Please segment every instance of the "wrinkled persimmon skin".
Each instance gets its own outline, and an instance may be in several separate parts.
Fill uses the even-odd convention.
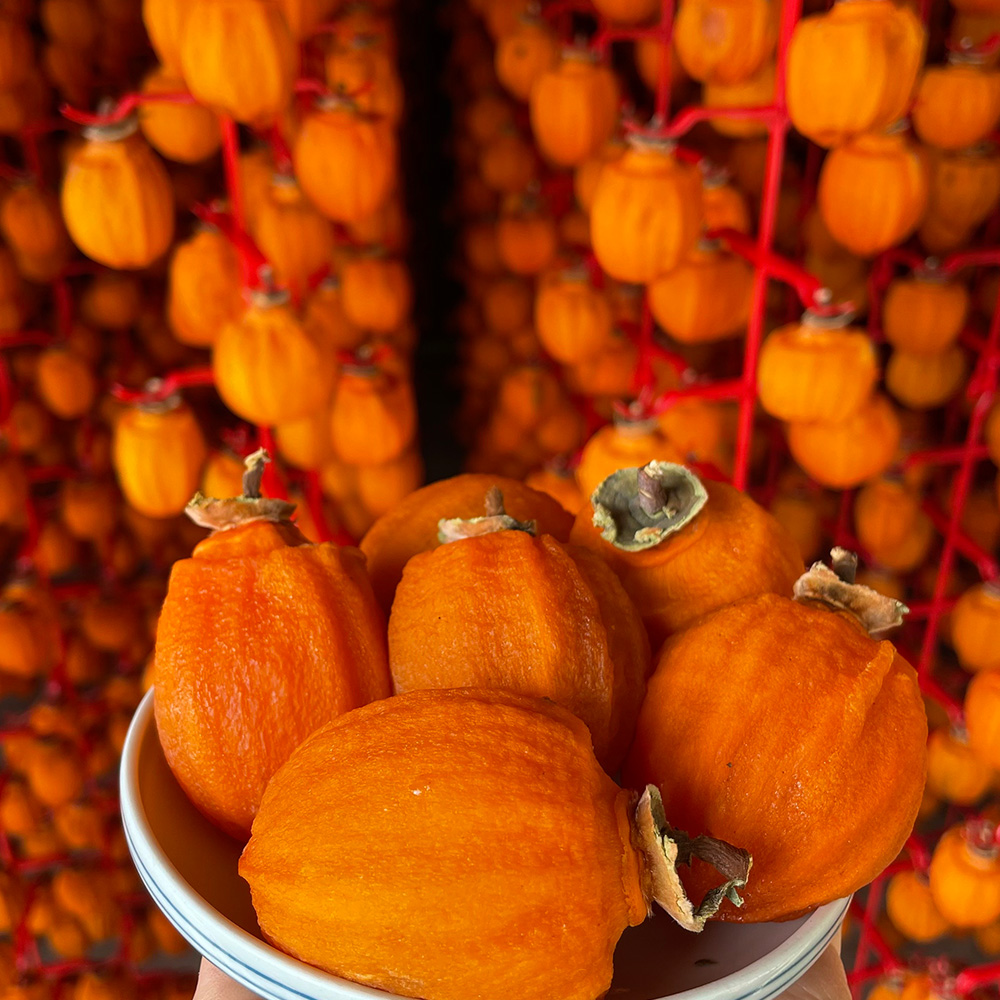
[[[590,547],[613,568],[642,615],[654,652],[667,637],[701,616],[739,599],[765,592],[774,592],[791,598],[793,584],[805,570],[798,544],[770,513],[728,484],[704,480],[709,500],[690,523],[654,547],[636,552],[623,551],[601,537],[600,531],[593,524],[593,507],[590,502],[578,513],[570,537],[571,543]]]
[[[463,474],[417,489],[373,524],[359,544],[368,561],[368,571],[377,599],[387,615],[405,565],[413,555],[438,546],[438,521],[443,518],[471,518],[484,514],[484,496],[493,485],[501,490],[507,513],[519,521],[537,520],[538,533],[550,534],[563,543],[568,540],[573,518],[552,498],[514,479],[486,474]]]
[[[389,620],[390,668],[397,693],[427,688],[495,687],[537,697],[547,697],[571,711],[589,726],[598,759],[610,774],[618,768],[631,740],[650,667],[650,650],[640,616],[612,570],[588,549],[562,544],[550,536],[535,537],[523,531],[509,530],[455,541],[412,557],[404,570]]]
[[[268,779],[306,736],[337,715],[391,693],[383,617],[375,601],[359,550],[307,543],[294,524],[259,521],[210,535],[197,546],[191,558],[175,562],[157,628],[154,675],[156,723],[164,753],[176,778],[197,807],[230,834],[245,841]]]
[[[348,713],[313,734],[271,781],[240,862],[264,937],[293,956],[335,974],[397,994],[439,1000],[595,1000],[611,986],[613,950],[623,930],[646,918],[637,851],[632,847],[628,811],[636,796],[617,787],[594,759],[586,726],[557,705],[504,692],[468,689],[406,693]]]
[[[888,641],[871,640],[852,616],[765,594],[723,608],[670,639],[661,650],[622,775],[628,788],[657,783],[672,822],[693,835],[706,833],[744,846],[754,856],[753,871],[742,910],[724,902],[718,919],[754,922],[784,919],[851,893],[873,879],[895,858],[911,831],[922,798],[927,722],[915,672]]]

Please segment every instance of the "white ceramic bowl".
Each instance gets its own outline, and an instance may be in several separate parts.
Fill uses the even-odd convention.
[[[166,764],[156,732],[151,691],[137,710],[126,739],[121,766],[121,808],[125,832],[135,865],[149,893],[175,927],[197,950],[227,974],[267,1000],[388,1000],[389,994],[335,977],[283,954],[261,939],[247,887],[236,871],[241,846],[210,824],[188,801]],[[624,933],[615,954],[615,975],[608,998],[627,1000],[772,1000],[810,967],[836,933],[849,902],[846,898],[824,906],[809,916],[793,921],[769,924],[710,924],[700,936],[687,933],[662,914]]]

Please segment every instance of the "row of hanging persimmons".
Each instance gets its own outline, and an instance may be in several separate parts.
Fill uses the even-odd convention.
[[[609,68],[582,47],[561,48],[554,21],[489,0],[453,7],[454,44],[449,72],[450,93],[463,109],[454,148],[462,170],[455,203],[464,221],[459,263],[469,298],[455,318],[464,342],[465,422],[473,448],[470,468],[524,476],[576,514],[605,474],[621,465],[687,457],[731,468],[736,415],[730,405],[688,399],[654,414],[611,409],[633,393],[643,290],[663,341],[691,370],[721,377],[736,375],[749,308],[753,269],[721,244],[702,239],[692,248],[693,233],[729,228],[748,233],[760,198],[766,142],[756,124],[716,118],[684,139],[727,170],[703,164],[697,179],[663,147],[618,136],[617,104],[625,87]],[[841,300],[867,311],[869,258],[917,231],[925,254],[944,254],[970,247],[1000,198],[1000,158],[986,141],[1000,119],[1000,76],[986,42],[999,18],[983,5],[955,4],[947,64],[923,66],[925,35],[912,9],[890,3],[841,3],[799,25],[790,54],[787,96],[793,123],[802,134],[833,150],[822,167],[818,204],[802,216],[800,167],[786,161],[776,232],[778,249],[803,261]],[[787,444],[796,462],[780,475],[768,506],[797,539],[806,560],[818,557],[838,509],[832,489],[861,487],[852,504],[854,530],[872,564],[858,577],[899,598],[929,599],[936,581],[937,530],[923,506],[927,499],[948,511],[952,482],[918,465],[895,473],[907,453],[939,442],[938,408],[959,398],[972,366],[958,339],[967,326],[988,323],[997,301],[992,275],[971,294],[963,272],[946,272],[932,257],[912,275],[896,274],[878,302],[879,327],[890,348],[883,387],[902,409],[877,390],[882,373],[873,341],[845,315],[812,313],[769,334],[758,373],[761,408],[787,424]],[[676,12],[671,83],[675,102],[699,101],[686,75],[705,85],[700,98],[707,106],[766,104],[772,99],[777,5],[682,1]],[[889,884],[887,935],[927,943],[975,921],[979,946],[988,955],[1000,954],[1000,929],[993,906],[972,907],[956,884],[940,907],[922,872],[904,872]],[[936,710],[928,754],[927,818],[945,801],[969,811],[993,792],[997,760],[970,750],[965,732]],[[964,565],[949,578],[947,595],[962,598],[940,627],[965,672],[1000,668],[985,636],[1000,627],[1000,594]],[[1000,478],[986,466],[962,511],[962,529],[988,554],[1000,541]],[[670,265],[631,230],[663,199],[672,207],[659,231],[685,247]],[[660,4],[597,0],[598,14],[616,26],[653,23]],[[637,76],[655,92],[663,46],[647,38],[633,45]],[[679,236],[685,216],[669,198],[683,185],[685,204],[701,199],[702,217]],[[652,364],[657,392],[681,386],[676,368],[656,358]],[[828,77],[823,52],[858,51],[858,62]],[[901,133],[872,135],[908,112],[920,146]],[[999,406],[986,425],[992,463],[1000,464]],[[594,434],[577,405],[581,396],[611,423]],[[571,170],[572,198],[538,197]],[[989,857],[991,899],[1000,887],[993,849],[977,844]],[[754,467],[764,475],[767,440],[754,441]],[[961,854],[962,826],[956,826],[941,848]],[[943,658],[935,664],[938,675],[963,673]],[[786,303],[770,295],[769,315],[781,316]],[[897,976],[883,986],[894,997],[903,985]],[[578,129],[568,107],[593,126]],[[992,704],[978,718],[1000,718]],[[925,977],[909,988],[932,989]]]
[[[121,405],[106,392],[114,382],[136,390],[169,371],[213,363],[224,401],[245,421],[272,426],[286,469],[324,469],[323,482],[341,501],[326,517],[360,535],[393,490],[405,492],[420,482],[408,358],[414,345],[408,276],[400,261],[407,239],[396,169],[396,133],[403,111],[390,5],[238,3],[238,31],[267,38],[283,52],[274,94],[284,103],[284,138],[298,167],[300,118],[310,116],[333,137],[317,143],[339,162],[360,142],[366,189],[356,196],[322,185],[328,201],[321,211],[267,146],[246,143],[266,79],[256,75],[235,98],[200,90],[198,103],[144,103],[135,119],[74,134],[46,133],[37,140],[41,172],[0,183],[0,331],[14,340],[40,330],[56,336],[3,351],[14,401],[3,421],[0,449],[0,538],[5,558],[20,549],[19,576],[5,581],[0,598],[0,696],[33,699],[16,732],[4,732],[0,826],[18,860],[0,876],[0,993],[8,1000],[122,1000],[139,994],[132,972],[156,953],[186,951],[184,940],[141,894],[117,818],[115,774],[129,717],[138,701],[169,565],[192,550],[205,533],[177,514],[197,488],[222,497],[240,490],[242,462],[220,442],[219,430],[234,421],[203,392],[186,399],[152,391],[141,405]],[[210,54],[181,63],[178,46],[189,4],[110,0],[42,0],[5,4],[0,21],[0,134],[56,118],[60,101],[91,111],[96,94],[192,92]],[[241,121],[240,193],[246,229],[270,267],[248,305],[243,256],[217,225],[191,226],[190,208],[222,196],[220,111]],[[299,44],[324,19],[332,29],[308,43],[310,70],[334,97],[294,112],[289,88],[297,72]],[[363,447],[367,397],[383,395],[404,420],[397,438],[379,451]],[[37,975],[20,926],[41,943],[43,958],[83,963],[60,980]],[[143,980],[141,995],[176,1000],[192,994],[190,980],[172,974]],[[61,324],[51,283],[66,274],[72,309]],[[176,473],[162,478],[147,456],[160,447]],[[83,278],[77,249],[102,266]],[[301,507],[298,524],[315,539],[321,533]],[[333,449],[341,428],[355,444]],[[127,964],[110,972],[109,954]],[[230,347],[214,347],[227,328]]]
[[[227,491],[219,490],[220,495],[225,492],[232,492],[231,490]],[[610,394],[613,395],[615,394]],[[152,475],[151,473],[150,475]]]
[[[749,264],[701,234],[721,228],[750,231],[750,208],[760,195],[761,124],[717,119],[691,139],[713,157],[731,160],[739,191],[704,160],[701,173],[640,133],[618,139],[622,82],[586,48],[560,49],[555,29],[538,15],[511,16],[510,4],[481,4],[483,31],[457,6],[452,94],[465,108],[455,148],[464,173],[457,196],[466,221],[461,262],[470,299],[458,318],[467,339],[468,416],[481,428],[475,442],[475,466],[527,471],[581,447],[587,423],[568,403],[567,393],[591,398],[606,418],[612,401],[630,394],[638,360],[633,340],[621,332],[639,323],[642,285],[654,319],[683,360],[700,372],[733,365],[733,341],[746,327],[754,272]],[[904,240],[925,217],[920,239],[930,253],[963,247],[1000,199],[1000,158],[975,144],[989,135],[1000,116],[1000,74],[978,49],[955,54],[948,66],[922,67],[924,32],[912,9],[878,1],[836,4],[829,14],[808,17],[797,27],[789,57],[788,96],[793,122],[802,133],[836,150],[823,162],[818,203],[801,226],[793,165],[779,214],[778,245],[807,248],[806,261],[837,295],[865,308],[865,259]],[[761,391],[765,410],[790,423],[789,444],[798,463],[818,481],[836,489],[854,486],[889,466],[903,431],[896,411],[872,392],[878,376],[875,354],[863,337],[829,330],[848,321],[807,314],[801,327],[784,328],[764,351]],[[886,369],[886,389],[910,410],[934,409],[956,396],[970,369],[957,339],[969,312],[969,293],[930,263],[910,281],[900,281],[886,300],[886,337],[895,348]],[[774,55],[777,11],[774,4],[680,3],[674,36],[675,64],[708,84],[738,84]],[[728,467],[732,422],[726,406],[687,401],[658,416],[662,431],[678,451]],[[857,163],[847,158],[866,135],[904,115],[915,92],[914,123],[926,146],[918,156],[901,133],[882,138],[885,156],[859,150]],[[819,71],[826,57],[852,44],[865,53],[854,80],[836,86]],[[653,17],[659,5],[603,4],[599,11],[614,22],[629,24]],[[572,205],[560,212],[537,193],[572,169]],[[660,44],[652,38],[634,46],[639,75],[652,87],[658,82],[649,55]],[[657,391],[679,387],[677,370],[662,362],[653,371]],[[903,227],[889,221],[904,191],[914,196]],[[562,387],[549,372],[525,366],[543,356],[558,363]],[[795,381],[808,399],[777,399]],[[640,414],[634,431],[646,436],[649,414]],[[885,82],[884,93],[867,85],[868,72]],[[914,184],[892,166],[913,167]],[[743,95],[734,105],[768,103]],[[634,455],[656,446],[645,436]],[[953,100],[963,113],[943,115]],[[528,115],[518,115],[518,101],[528,102]],[[583,474],[584,496],[595,477]],[[601,270],[585,266],[590,253]]]
[[[131,714],[141,695],[138,678],[111,674],[100,660],[110,654],[95,645],[88,682],[101,699],[71,702],[39,701],[27,711],[24,725],[14,729],[5,724],[0,735],[6,780],[0,792],[0,830],[17,857],[0,875],[0,989],[8,1000],[50,1000],[58,984],[34,978],[20,927],[44,944],[51,959],[61,963],[85,962],[90,955],[123,956],[132,968],[144,966],[155,956],[186,954],[186,942],[142,892],[117,816],[116,779],[121,748]],[[101,974],[97,962],[62,982],[63,995],[79,1000],[129,1000],[139,994],[127,973]],[[187,978],[175,973],[147,982],[142,995],[169,1000],[190,999],[192,988]],[[109,643],[117,623],[87,608],[86,633]],[[22,874],[21,866],[37,866],[34,874]],[[72,654],[79,665],[79,647]]]
[[[200,360],[198,349],[211,348],[215,381],[224,402],[240,419],[275,428],[282,457],[295,468],[319,471],[338,520],[357,536],[386,505],[422,481],[409,362],[415,342],[410,278],[401,258],[408,241],[397,166],[397,129],[404,109],[389,7],[253,3],[239,6],[237,26],[246,36],[239,48],[228,44],[226,3],[169,2],[143,4],[144,22],[160,62],[135,88],[147,93],[190,95],[184,103],[144,102],[135,116],[87,127],[64,144],[59,196],[28,175],[8,186],[0,203],[2,321],[11,333],[42,317],[50,306],[32,287],[62,275],[76,248],[113,271],[155,270],[157,279],[101,276],[101,292],[86,295],[102,328],[130,332],[141,320],[158,352],[151,365],[109,375],[130,384]],[[204,465],[206,442],[182,401],[174,408],[153,392],[147,412],[122,427],[121,485],[133,506],[152,518],[179,514]],[[248,251],[211,224],[218,216],[174,242],[177,212],[219,196],[220,112],[256,130],[277,126],[276,157],[262,145],[241,154],[239,203],[254,248]],[[91,413],[108,379],[93,366],[103,352],[97,332],[66,330],[40,360],[34,396],[63,420]],[[4,52],[18,53],[0,80],[16,87],[35,71],[28,11],[0,22]],[[175,433],[187,457],[184,474],[171,487],[134,462],[149,440],[165,441]],[[314,101],[292,101],[301,41],[325,93]],[[252,76],[225,61],[241,50],[258,52],[261,70]],[[69,5],[80,20],[106,25],[102,12],[88,1]],[[198,25],[185,63],[183,43],[188,14]],[[164,262],[167,266],[164,302],[156,294]],[[61,88],[59,97],[79,100],[82,88]],[[53,21],[49,4],[37,13],[45,28]],[[43,165],[58,147],[43,139]],[[331,19],[322,33],[308,40],[323,19]],[[101,35],[80,30],[80,40]]]
[[[614,144],[574,167],[575,206],[557,220],[559,249],[553,265],[536,275],[519,266],[515,240],[520,222],[505,210],[493,218],[509,179],[497,167],[513,149],[530,152],[530,135],[516,129],[513,103],[496,92],[498,83],[519,99],[539,94],[510,70],[515,53],[524,57],[525,31],[551,37],[551,29],[537,19],[504,28],[485,8],[484,23],[497,39],[494,51],[474,22],[460,21],[453,58],[453,95],[468,95],[457,152],[468,168],[457,196],[466,218],[463,267],[470,296],[458,320],[467,340],[467,414],[475,416],[494,398],[493,412],[478,438],[474,466],[522,473],[554,458],[548,466],[530,473],[530,481],[559,495],[573,511],[616,463],[685,455],[730,466],[734,413],[728,405],[689,400],[670,407],[656,418],[620,419],[584,442],[586,423],[567,393],[590,396],[606,416],[613,401],[627,396],[637,361],[634,344],[614,327],[639,320],[635,286],[604,274],[601,288],[579,258],[589,241],[594,187],[624,152]],[[957,340],[971,313],[966,285],[929,262],[923,270],[890,283],[881,315],[885,338],[895,348],[886,371],[886,388],[908,408],[901,413],[873,392],[879,377],[876,351],[862,330],[844,326],[846,318],[807,314],[803,321],[774,332],[765,343],[758,379],[763,409],[789,423],[791,453],[816,481],[837,489],[855,486],[874,477],[914,449],[930,442],[931,427],[923,415],[954,396],[963,383],[968,364]],[[730,358],[722,347],[703,346],[745,324],[751,270],[742,260],[715,247],[710,268],[701,252],[649,285],[649,302],[672,347],[697,368],[724,373]],[[930,520],[908,513],[884,539],[860,524],[858,530],[879,565],[895,573],[911,572],[923,563],[935,537]],[[712,170],[701,178],[705,228],[749,229],[747,203],[760,194],[741,169],[734,170],[742,191]],[[796,517],[807,556],[819,552],[821,513],[796,495],[802,478],[789,475],[787,488],[774,502]],[[970,504],[967,525],[988,551],[996,542],[996,500],[984,485]],[[803,232],[821,260],[835,244],[814,211]],[[668,365],[653,363],[658,389],[675,388],[678,376]],[[700,5],[681,5],[675,43],[684,52],[686,19]],[[609,72],[578,60],[561,68],[568,74]],[[873,8],[912,26],[909,14],[887,3]],[[996,289],[985,287],[980,310],[990,316]],[[566,474],[565,455],[582,448],[574,474]],[[993,417],[986,430],[995,453],[1000,418]],[[541,350],[562,366],[560,370],[534,364]],[[531,110],[534,135],[544,136],[545,119]],[[909,486],[925,484],[926,473],[911,469]],[[731,289],[740,289],[741,309],[726,304]],[[918,497],[908,490],[907,505],[916,511]],[[661,300],[656,290],[662,280],[670,290]],[[531,160],[536,171],[552,152]],[[594,243],[598,264],[609,259]],[[539,88],[561,71],[549,69]],[[795,213],[782,212],[785,230]],[[747,150],[743,141],[733,146],[733,154]],[[645,42],[635,50],[641,67]],[[518,183],[531,184],[527,171]]]

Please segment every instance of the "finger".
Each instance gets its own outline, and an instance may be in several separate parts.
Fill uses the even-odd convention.
[[[197,987],[194,994],[193,1000],[259,1000],[258,996],[228,977],[213,965],[203,958],[201,962]]]
[[[839,935],[827,947],[814,965],[794,984],[787,990],[781,994],[778,1000],[850,1000],[851,994],[847,982],[845,969],[840,956]]]

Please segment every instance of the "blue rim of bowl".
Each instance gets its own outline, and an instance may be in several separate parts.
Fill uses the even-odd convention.
[[[135,712],[126,736],[119,779],[121,799],[135,804],[135,830],[124,810],[122,815],[124,832],[130,853],[142,881],[159,908],[187,941],[221,970],[251,989],[278,1000],[316,1000],[313,994],[302,992],[243,963],[199,930],[176,907],[169,894],[151,874],[133,840],[133,833],[140,837],[144,846],[182,895],[193,897],[200,905],[209,906],[189,885],[160,847],[149,826],[137,784],[133,779],[139,748],[153,717],[153,693],[150,689]],[[832,922],[826,933],[789,965],[781,968],[769,979],[764,970],[775,962],[771,955],[763,956],[740,971],[721,978],[712,984],[675,993],[659,1000],[706,1000],[708,990],[717,990],[724,1000],[770,1000],[795,982],[812,966],[835,935],[851,901],[848,897],[826,905],[837,909],[823,915]],[[216,919],[235,937],[249,947],[266,949],[270,960],[294,977],[299,974],[299,966],[306,974],[322,976],[343,993],[344,999],[389,997],[385,991],[338,977],[292,958],[238,926],[218,911],[214,911]],[[752,980],[758,976],[762,982],[741,994],[725,994],[727,980],[736,978]],[[808,921],[780,946],[787,949],[796,938],[807,933]],[[828,908],[823,906],[813,916],[817,916]]]
[[[153,690],[144,696],[131,721],[123,748],[119,778],[120,801],[134,803],[134,817],[122,809],[123,828],[130,853],[145,886],[166,916],[197,951],[233,977],[249,985],[248,976],[277,987],[279,992],[270,992],[270,996],[300,1000],[316,1000],[313,995],[287,986],[283,981],[274,979],[245,964],[195,927],[173,902],[173,895],[190,898],[196,906],[209,908],[209,904],[190,886],[161,848],[149,825],[134,774],[142,741],[153,719]],[[297,960],[250,933],[217,910],[213,910],[213,917],[232,938],[248,949],[265,949],[270,962],[291,979],[320,976],[341,991],[343,1000],[369,1000],[388,996],[383,991],[341,978]],[[171,893],[158,882],[143,859],[144,852],[166,875]],[[142,844],[142,851],[136,849],[136,840]]]
[[[178,911],[139,859],[131,840],[126,832],[126,839],[140,877],[156,904],[175,927],[195,949],[222,971],[248,988],[258,992],[263,989],[266,996],[304,1000],[316,1000],[311,994],[299,991],[250,967],[220,947],[216,942],[196,929],[192,923]],[[253,939],[258,944],[264,943]]]
[[[316,1000],[312,996],[279,982],[244,964],[199,932],[174,906],[139,859],[130,838],[125,835],[141,878],[157,905],[179,931],[199,953],[204,955],[223,971],[249,988],[259,992],[263,983],[269,996],[285,998],[292,997],[301,1000]],[[813,965],[836,934],[839,924],[835,921],[829,931],[792,965],[783,970],[783,974],[731,1000],[747,1000],[775,996],[791,985]],[[684,996],[684,992],[671,995],[670,1000]]]

